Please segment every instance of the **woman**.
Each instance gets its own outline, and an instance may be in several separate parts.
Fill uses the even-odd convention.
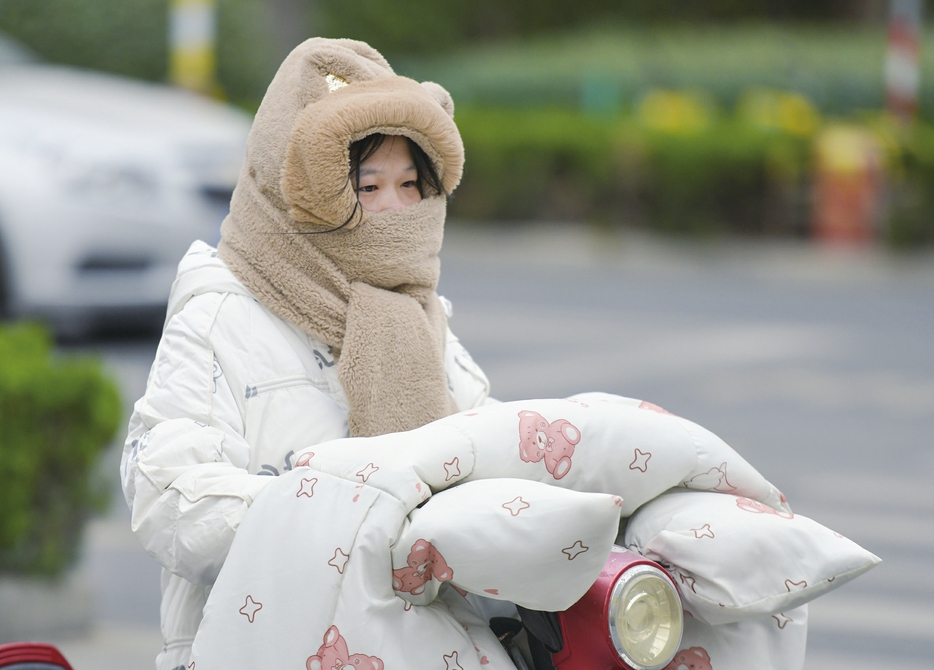
[[[121,466],[124,493],[132,512],[132,526],[146,549],[163,565],[161,618],[165,645],[156,662],[160,670],[186,666],[203,607],[242,518],[270,477],[292,469],[296,450],[340,437],[376,435],[410,429],[487,401],[489,383],[445,325],[451,310],[436,293],[446,197],[462,176],[463,152],[450,97],[440,86],[396,77],[383,57],[365,44],[348,40],[312,39],[297,47],[281,66],[259,109],[248,141],[246,158],[217,250],[197,241],[182,260],[171,295],[165,328],[143,397],[135,405]]]

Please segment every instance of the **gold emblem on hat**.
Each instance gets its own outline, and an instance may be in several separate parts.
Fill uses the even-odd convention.
[[[326,81],[328,86],[329,92],[333,92],[339,89],[348,85],[349,83],[347,80],[337,75],[330,73],[326,74]]]

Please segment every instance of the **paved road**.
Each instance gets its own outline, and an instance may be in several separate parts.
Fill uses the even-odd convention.
[[[876,252],[830,252],[797,245],[727,244],[696,246],[660,242],[634,235],[608,236],[566,229],[527,229],[496,236],[477,228],[451,232],[446,243],[441,291],[456,305],[451,326],[488,374],[499,399],[560,396],[587,390],[602,390],[650,400],[717,432],[787,494],[795,510],[847,535],[885,560],[878,568],[812,604],[807,670],[929,669],[934,655],[934,585],[928,576],[934,564],[934,497],[929,495],[934,466],[934,257],[898,258]],[[148,667],[159,644],[157,632],[158,572],[127,530],[122,504],[92,526],[84,570],[96,588],[100,622],[90,638],[60,641],[78,670]],[[140,394],[154,350],[153,341],[97,343],[132,399]]]

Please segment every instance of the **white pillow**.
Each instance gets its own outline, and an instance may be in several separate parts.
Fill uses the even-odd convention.
[[[783,495],[742,457],[717,435],[693,422],[673,414],[653,403],[599,392],[577,394],[569,399],[595,406],[609,404],[636,410],[638,414],[654,414],[679,427],[689,436],[697,458],[692,470],[686,474],[680,484],[688,489],[713,491],[748,497],[762,502],[776,509],[789,510]],[[635,499],[628,490],[621,493],[627,502],[626,508],[633,510],[648,499]],[[668,454],[658,454],[666,458]],[[652,443],[647,440],[646,447]]]
[[[721,493],[673,490],[642,506],[630,519],[624,535],[625,544],[632,549],[667,566],[680,589],[686,610],[696,618],[710,624],[735,622],[751,616],[787,612],[837,587],[878,564],[880,559],[853,542],[808,518],[772,508],[748,498]]]
[[[807,638],[808,605],[804,605],[795,609],[771,615],[752,616],[737,622],[718,625],[709,625],[689,616],[685,617],[682,641],[678,651],[667,669],[681,670],[801,670],[804,664]]]
[[[531,609],[562,611],[577,601],[597,579],[612,548],[620,519],[621,498],[611,495],[571,491],[533,481],[503,478],[464,483],[436,494],[408,516],[392,548],[393,586],[396,595],[416,605],[426,605],[434,600],[443,581],[466,592],[499,600],[507,600]]]

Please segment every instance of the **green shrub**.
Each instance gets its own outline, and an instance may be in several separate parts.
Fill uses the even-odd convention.
[[[800,232],[802,192],[810,163],[810,138],[756,126],[734,118],[711,119],[700,127],[682,130],[654,128],[632,116],[594,116],[571,110],[556,108],[543,110],[487,109],[462,109],[456,114],[467,157],[464,179],[451,203],[452,216],[473,219],[520,220],[590,220],[652,227],[675,232],[712,233]]]
[[[465,177],[452,202],[452,215],[473,219],[585,219],[596,212],[595,203],[613,180],[613,124],[597,119],[590,119],[570,110],[548,109],[526,112],[504,109],[472,109],[457,111],[457,122],[464,140],[467,157]]]
[[[808,171],[810,156],[808,140],[756,127],[731,119],[713,122],[708,128],[689,135],[655,132],[647,133],[644,138],[645,152],[643,181],[640,194],[646,205],[646,218],[653,226],[667,231],[701,233],[800,233],[806,223],[800,219],[801,179]]]
[[[894,164],[890,170],[892,176],[890,210],[886,228],[887,241],[893,246],[899,248],[912,248],[934,245],[934,128],[926,124],[917,124],[912,130],[900,138],[900,142],[895,148]]]
[[[122,415],[119,393],[113,382],[103,374],[98,363],[91,360],[57,359],[52,356],[50,336],[37,325],[0,326],[0,573],[58,575],[74,561],[85,521],[93,511],[102,509],[108,500],[103,487],[94,483],[94,470],[102,450],[113,437]]]
[[[457,104],[528,107],[555,104],[571,107],[582,107],[593,84],[615,89],[619,110],[631,111],[647,90],[656,87],[675,89],[693,88],[708,91],[722,107],[732,108],[740,95],[750,87],[761,86],[802,92],[823,111],[841,115],[857,109],[879,109],[884,103],[883,70],[887,43],[884,26],[740,24],[736,25],[697,24],[693,26],[671,25],[647,27],[608,24],[597,28],[534,36],[528,39],[468,45],[453,53],[393,60],[397,69],[412,77],[436,81],[449,89]],[[925,30],[922,49],[922,108],[934,114],[934,80],[928,75],[934,67],[934,30]]]
[[[646,91],[654,87],[704,89],[724,108],[732,108],[740,95],[750,87],[763,86],[803,93],[825,113],[848,115],[860,110],[881,109],[885,101],[884,78],[887,38],[884,24],[867,25],[751,24],[725,25],[702,23],[690,26],[676,25],[639,26],[606,24],[596,28],[536,35],[529,38],[465,45],[451,53],[431,53],[430,57],[393,58],[395,69],[411,77],[436,81],[448,89],[458,105],[531,107],[555,104],[574,108],[586,105],[589,92],[595,84],[612,91],[619,109],[630,112]],[[920,107],[924,117],[934,116],[934,25],[922,33]]]

